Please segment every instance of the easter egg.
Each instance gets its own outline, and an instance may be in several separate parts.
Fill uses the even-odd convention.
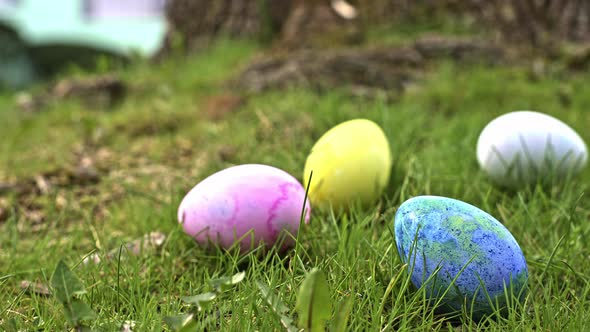
[[[365,205],[371,203],[379,197],[388,183],[391,171],[392,159],[389,143],[382,129],[374,122],[364,119],[355,119],[340,124],[327,131],[315,144],[306,160],[303,181],[306,186],[312,172],[312,178],[309,187],[309,196],[314,205],[321,206],[331,206],[335,209],[347,208],[357,200]]]
[[[428,298],[442,301],[439,310],[450,312],[459,311],[464,303],[468,313],[473,312],[473,319],[492,313],[497,303],[501,309],[507,304],[506,293],[517,299],[523,296],[528,277],[528,271],[524,255],[515,239],[505,227],[490,215],[474,206],[455,199],[433,196],[418,196],[404,202],[396,212],[394,224],[395,238],[398,252],[403,262],[407,263],[413,285],[418,288],[423,287]]]
[[[569,126],[557,119],[546,114],[530,111],[520,111],[505,114],[493,120],[484,128],[479,137],[477,145],[477,158],[480,166],[494,182],[503,186],[517,188],[550,179],[562,178],[570,174],[578,173],[586,165],[588,157],[587,147],[580,136]]]
[[[178,219],[185,232],[204,245],[211,243],[227,249],[240,240],[241,251],[246,251],[262,242],[268,247],[274,245],[282,231],[289,231],[294,237],[298,231],[305,198],[305,191],[300,183],[292,176],[284,171],[267,165],[246,164],[228,168],[211,175],[196,185],[183,199],[178,210]],[[290,236],[284,236],[283,249],[295,243]],[[305,222],[309,222],[310,212],[309,201],[305,201]]]

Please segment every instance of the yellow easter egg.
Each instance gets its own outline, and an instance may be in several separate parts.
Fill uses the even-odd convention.
[[[382,129],[375,123],[366,119],[356,119],[341,123],[328,131],[317,141],[306,161],[303,181],[306,187],[312,170],[313,174],[309,190],[309,197],[312,203],[318,206],[331,206],[335,209],[347,208],[358,199],[365,206],[373,202],[381,195],[389,180],[391,171],[392,159],[389,143]]]

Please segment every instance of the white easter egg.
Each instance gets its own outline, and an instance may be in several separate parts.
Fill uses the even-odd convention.
[[[530,111],[518,111],[502,115],[493,120],[484,128],[479,137],[477,145],[477,158],[480,166],[494,182],[503,186],[516,188],[535,183],[551,178],[562,178],[570,174],[578,173],[585,167],[588,157],[587,147],[581,137],[569,126],[556,118],[542,113]]]

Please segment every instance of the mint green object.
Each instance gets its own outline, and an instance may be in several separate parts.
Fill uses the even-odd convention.
[[[163,5],[159,14],[154,10],[152,15],[134,13],[133,5],[127,5],[127,13],[122,12],[116,13],[116,8],[111,11],[113,17],[90,18],[85,15],[83,0],[61,0],[57,1],[37,0],[0,0],[0,23],[13,28],[26,45],[39,46],[47,44],[63,44],[87,46],[123,55],[128,55],[133,51],[145,56],[152,56],[160,47],[166,31],[166,23],[163,11]],[[145,9],[138,0],[134,2],[138,4],[136,11]],[[85,3],[93,3],[92,0]],[[95,0],[94,3],[102,3]],[[134,1],[126,1],[132,4]],[[105,3],[110,1],[101,1]]]
[[[34,50],[44,47],[80,47],[127,57],[135,54],[145,57],[151,57],[160,49],[166,33],[167,27],[164,11],[164,0],[61,0],[57,1],[39,0],[0,0],[0,34],[2,39],[8,39],[10,34],[4,31],[14,32],[10,43],[0,43],[0,85],[3,81],[11,85],[19,85],[24,81],[32,80],[35,76],[31,58],[35,58]]]

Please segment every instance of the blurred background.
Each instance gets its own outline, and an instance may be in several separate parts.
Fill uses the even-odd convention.
[[[18,88],[31,84],[36,80],[55,73],[65,65],[72,62],[87,65],[92,64],[93,58],[99,54],[106,54],[117,57],[127,57],[134,53],[147,57],[153,56],[161,46],[166,31],[165,8],[165,0],[125,0],[121,1],[101,0],[68,0],[53,2],[41,0],[0,0],[0,83],[8,87]]]
[[[510,1],[506,0],[368,0],[364,1],[324,0],[88,0],[64,0],[53,2],[42,0],[0,0],[0,85],[12,89],[25,87],[41,79],[50,77],[71,64],[93,67],[97,58],[106,56],[125,61],[137,56],[151,59],[160,57],[173,48],[194,52],[206,46],[211,38],[219,35],[255,39],[276,46],[280,49],[319,48],[360,44],[367,40],[376,27],[402,21],[418,20],[423,23],[439,21],[442,15],[484,32],[487,37],[553,55],[566,43],[580,44],[590,41],[590,2],[581,0]],[[577,58],[587,56],[588,51],[575,50]]]

